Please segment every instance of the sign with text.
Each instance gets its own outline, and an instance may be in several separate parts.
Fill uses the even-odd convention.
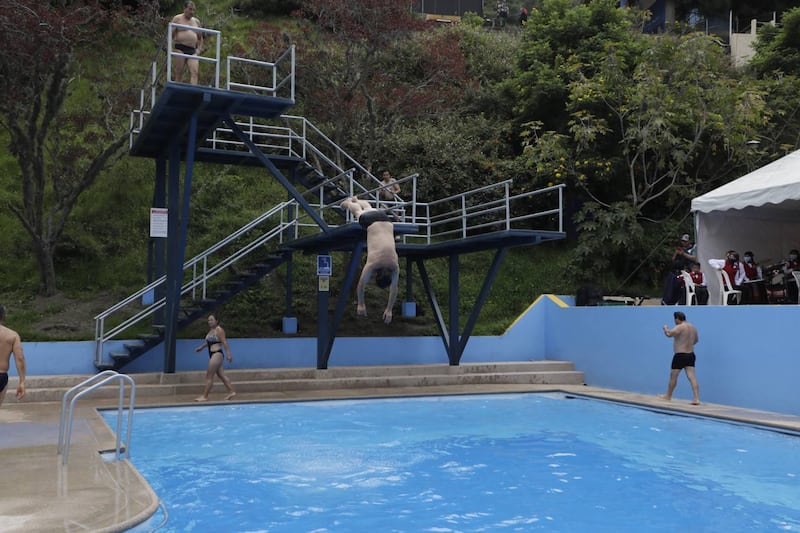
[[[317,255],[317,276],[332,276],[332,259],[330,255]]]
[[[168,208],[150,208],[150,237],[155,237],[164,238],[168,237]]]
[[[318,290],[321,292],[327,292],[329,291],[330,283],[330,278],[327,276],[320,276],[318,279]]]

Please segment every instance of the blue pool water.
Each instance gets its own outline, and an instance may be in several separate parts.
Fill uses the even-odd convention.
[[[800,437],[744,426],[553,394],[508,394],[161,408],[136,410],[131,445],[132,461],[162,499],[167,509],[134,531],[149,531],[166,519],[159,531],[316,532],[452,532],[465,531],[662,532],[800,531]],[[110,426],[115,428],[116,412],[103,413]]]

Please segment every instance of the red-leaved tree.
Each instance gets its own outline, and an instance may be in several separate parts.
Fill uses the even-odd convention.
[[[44,2],[37,0],[0,0],[0,102],[0,125],[8,134],[8,149],[17,161],[19,190],[5,191],[0,201],[16,215],[30,237],[39,271],[40,291],[43,295],[53,295],[57,290],[54,257],[66,223],[79,197],[122,152],[127,136],[119,125],[122,121],[112,115],[114,99],[97,87],[93,105],[68,110],[66,104],[73,83],[93,85],[75,74],[75,47],[91,39],[102,42],[102,32],[113,27],[113,22],[98,4],[80,1]]]
[[[247,42],[253,45],[252,54],[263,57],[272,57],[291,42],[298,45],[298,94],[305,114],[326,129],[334,140],[369,168],[381,161],[382,142],[401,122],[435,114],[456,105],[467,84],[466,63],[457,38],[452,33],[436,28],[413,14],[411,0],[303,0],[302,9],[294,14],[300,19],[298,35],[290,36],[273,27],[263,26],[255,30]]]

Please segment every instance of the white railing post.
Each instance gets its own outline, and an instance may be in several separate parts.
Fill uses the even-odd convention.
[[[166,82],[172,82],[172,53],[173,47],[172,38],[173,28],[171,23],[168,27],[167,42],[167,50],[166,48],[167,57],[166,70],[167,68],[166,77]]]
[[[156,88],[158,76],[157,71],[157,61],[153,61],[151,65],[151,87],[150,108],[152,111],[156,98]],[[140,108],[144,111],[144,106]]]
[[[466,238],[467,234],[467,224],[466,195],[462,193],[461,198],[461,206],[462,214],[461,212],[462,220],[462,238]]]
[[[511,222],[510,199],[510,183],[506,182],[504,187],[505,199],[506,226],[506,230],[511,230]]]
[[[295,64],[296,54],[296,45],[292,44],[291,47],[291,84],[290,82],[291,90],[291,101],[295,103],[295,70],[296,62]]]
[[[221,33],[217,32],[216,37],[216,50],[215,73],[215,88],[219,89],[220,66],[221,50]]]

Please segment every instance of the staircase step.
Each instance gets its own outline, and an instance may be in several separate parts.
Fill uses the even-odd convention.
[[[310,391],[381,388],[422,388],[432,386],[499,384],[517,385],[532,384],[555,385],[579,385],[584,383],[584,373],[574,370],[573,363],[558,361],[535,361],[502,363],[468,364],[458,366],[438,365],[415,365],[340,367],[323,370],[304,368],[230,370],[226,372],[239,393],[260,393],[290,391]],[[136,397],[159,397],[168,398],[181,395],[197,395],[203,390],[205,371],[193,371],[172,374],[154,373],[131,374],[136,383]],[[68,389],[91,377],[84,375],[64,376],[30,376],[27,381],[25,402],[60,402]],[[118,385],[104,387],[92,392],[92,398],[117,398],[119,392]],[[225,388],[218,381],[213,389],[217,392]],[[7,390],[14,390],[15,386],[13,377]],[[5,401],[16,401],[11,394]]]

